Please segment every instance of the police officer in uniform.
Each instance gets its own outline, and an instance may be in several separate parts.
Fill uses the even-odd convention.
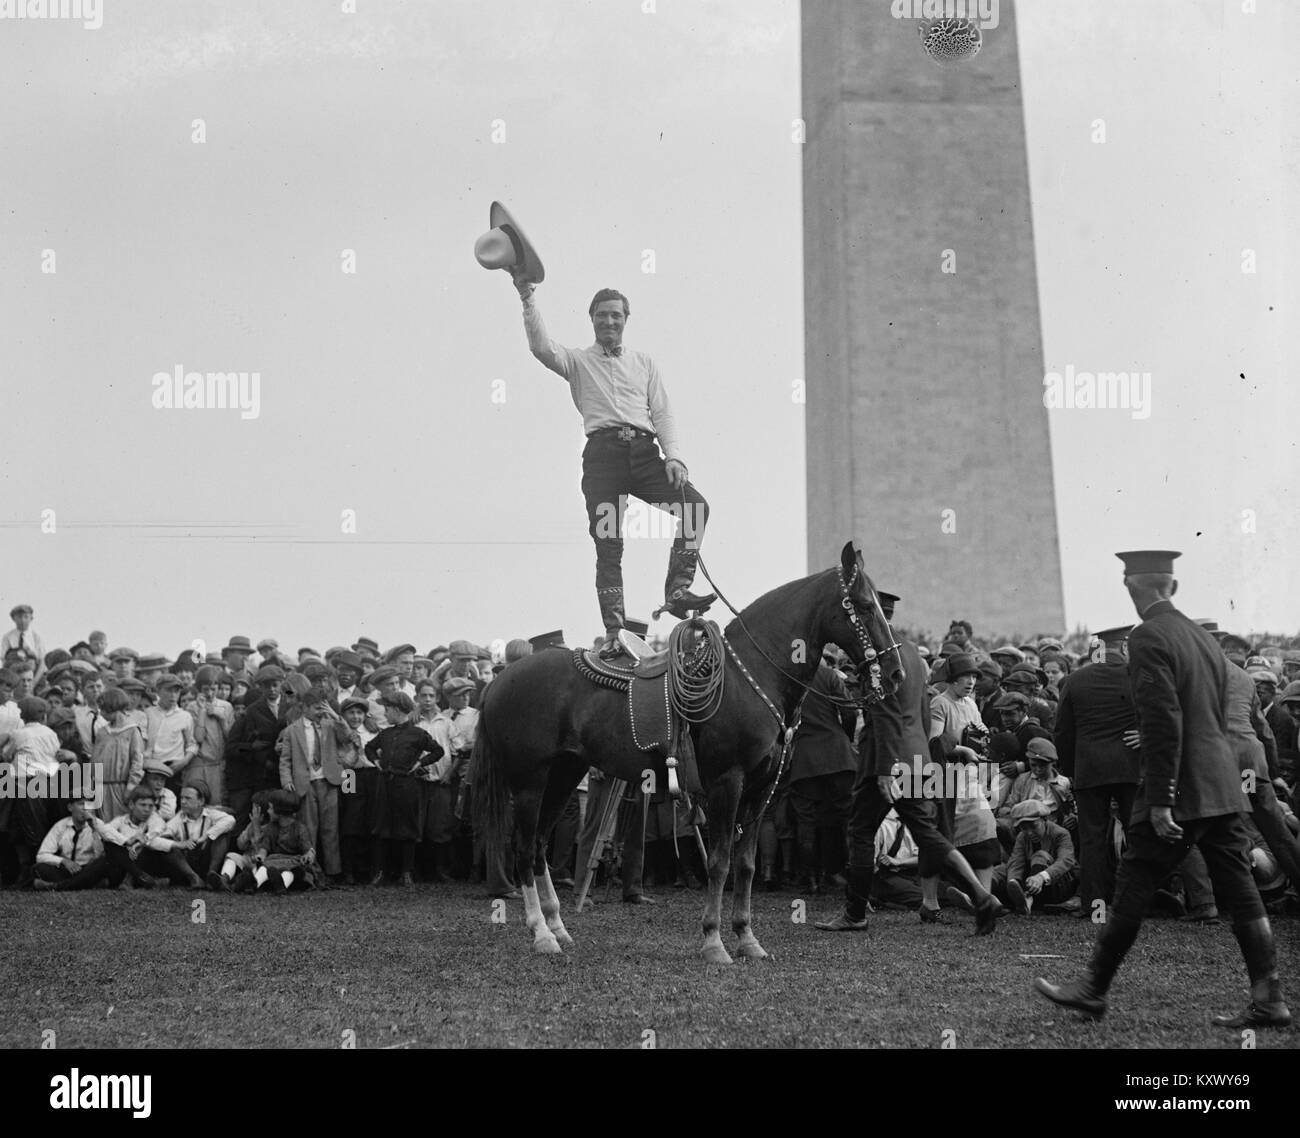
[[[1176,590],[1172,551],[1136,551],[1117,554],[1124,563],[1124,583],[1142,623],[1129,636],[1130,673],[1141,738],[1141,779],[1129,834],[1129,845],[1119,870],[1114,903],[1099,931],[1090,962],[1079,979],[1059,985],[1037,978],[1034,988],[1051,1001],[1097,1018],[1105,1013],[1108,987],[1138,933],[1147,905],[1159,884],[1196,843],[1202,851],[1217,893],[1228,907],[1251,981],[1250,1003],[1242,1014],[1214,1017],[1215,1025],[1234,1029],[1289,1026],[1291,1017],[1280,987],[1272,931],[1250,869],[1248,836],[1240,814],[1243,794],[1238,765],[1228,739],[1226,719],[1227,663],[1213,637],[1176,609],[1170,599]]]

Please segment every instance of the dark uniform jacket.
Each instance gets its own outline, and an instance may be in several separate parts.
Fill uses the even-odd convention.
[[[864,771],[877,776],[890,774],[895,763],[900,762],[910,767],[913,763],[924,764],[929,756],[930,700],[927,687],[928,671],[914,645],[907,641],[900,641],[900,659],[906,675],[899,689],[866,712],[866,721],[860,742],[860,758]]]
[[[837,706],[822,697],[822,693],[843,701],[850,699],[844,684],[834,669],[821,665],[810,685],[811,689],[802,701],[799,726],[794,739],[791,757],[791,782],[827,775],[856,771],[857,763],[852,746],[852,734],[856,725],[857,709]]]
[[[1135,802],[1132,822],[1147,822],[1152,806],[1171,806],[1176,821],[1215,817],[1242,811],[1242,793],[1238,766],[1226,733],[1226,661],[1215,639],[1166,600],[1152,605],[1129,637],[1131,683],[1141,736],[1142,776]]]
[[[1055,740],[1060,770],[1071,779],[1076,790],[1118,784],[1138,783],[1140,775],[1140,758],[1138,750],[1124,745],[1123,733],[1138,727],[1127,662],[1089,664],[1063,680],[1055,730]]]

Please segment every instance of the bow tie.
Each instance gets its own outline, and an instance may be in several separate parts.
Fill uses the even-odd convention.
[[[623,353],[623,347],[619,345],[612,348],[607,348],[602,345],[602,350],[605,356],[621,357]]]

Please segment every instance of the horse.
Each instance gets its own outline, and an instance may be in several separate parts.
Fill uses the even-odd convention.
[[[879,685],[888,693],[905,678],[898,647],[855,542],[843,547],[839,566],[777,587],[747,606],[726,626],[722,698],[711,718],[689,726],[709,821],[708,881],[700,955],[711,964],[733,963],[720,935],[722,898],[736,836],[732,925],[741,957],[757,960],[767,956],[751,928],[751,890],[763,797],[777,776],[783,735],[820,662],[824,644],[838,644],[860,670],[874,659],[880,666]],[[656,771],[661,786],[667,764],[636,747],[629,722],[626,695],[591,682],[578,672],[572,652],[548,648],[511,664],[485,689],[471,763],[474,820],[490,851],[505,843],[507,810],[514,800],[513,856],[535,952],[553,955],[574,942],[563,923],[545,855],[546,840],[568,798],[590,766],[628,782],[640,782],[647,767]]]

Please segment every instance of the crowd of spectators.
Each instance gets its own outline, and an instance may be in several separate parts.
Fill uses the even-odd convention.
[[[275,640],[238,636],[200,660],[192,649],[169,656],[109,645],[102,631],[64,649],[45,650],[28,605],[18,605],[0,649],[0,884],[45,891],[175,885],[226,891],[272,892],[455,879],[481,882],[492,896],[517,897],[502,851],[485,850],[472,831],[473,745],[482,693],[502,670],[548,641],[511,640],[494,653],[463,639],[420,653],[412,643],[382,649],[373,639],[288,656]],[[1074,638],[1075,652],[1057,638],[980,645],[967,621],[955,621],[939,645],[917,645],[930,668],[930,771],[946,829],[985,885],[1014,913],[1071,912],[1086,919],[1108,900],[1139,773],[1140,738],[1127,680],[1126,629]],[[760,881],[765,889],[816,893],[843,888],[849,810],[863,718],[819,699],[845,691],[844,659],[828,646],[804,709],[790,760],[760,830]],[[1300,690],[1300,652],[1278,643],[1257,643],[1213,630],[1242,679],[1234,714],[1252,828],[1255,880],[1274,913],[1295,905],[1298,874],[1295,803]],[[625,898],[647,900],[641,884],[698,888],[703,870],[693,827],[708,825],[699,808],[684,818],[662,792],[649,804],[636,803],[633,787],[628,808],[646,824],[620,827]],[[878,832],[873,904],[919,910],[925,920],[943,919],[921,903],[916,846],[893,814]],[[595,828],[583,822],[589,782],[584,778],[551,838],[550,861],[557,886],[572,887],[588,859]],[[1218,919],[1204,864],[1195,849],[1157,897],[1168,914],[1202,922]],[[944,902],[969,909],[969,898],[948,886]]]

